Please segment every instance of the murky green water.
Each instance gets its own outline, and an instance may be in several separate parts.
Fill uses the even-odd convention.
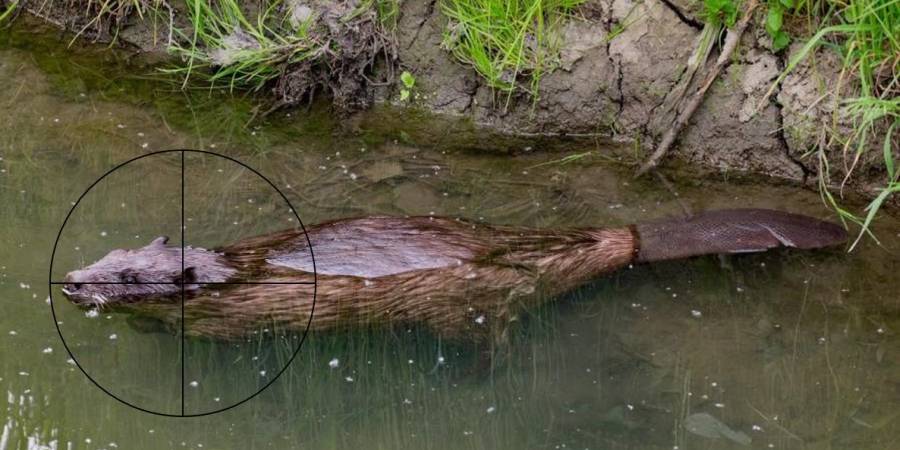
[[[828,217],[815,193],[791,188],[711,180],[677,185],[678,197],[654,180],[635,181],[611,158],[607,147],[570,143],[568,153],[523,152],[514,157],[474,151],[449,151],[437,138],[424,147],[407,141],[420,122],[372,119],[355,134],[342,133],[332,117],[316,109],[247,126],[254,114],[253,102],[200,92],[184,95],[151,80],[116,75],[124,63],[107,53],[73,55],[52,38],[8,33],[0,39],[0,104],[5,113],[0,120],[0,382],[7,395],[0,450],[27,448],[437,448],[509,449],[518,448],[792,448],[887,449],[900,447],[900,303],[897,282],[900,221],[885,215],[876,229],[885,249],[868,242],[852,254],[783,252],[724,259],[713,257],[628,269],[531,312],[519,325],[493,370],[480,370],[473,346],[439,341],[422,329],[375,330],[311,336],[284,375],[255,399],[222,413],[198,418],[169,418],[146,414],[119,403],[99,390],[68,359],[47,306],[49,257],[61,222],[82,191],[115,164],[156,149],[185,147],[211,150],[235,157],[264,173],[286,194],[306,223],[361,214],[439,214],[500,223],[540,226],[618,225],[690,210],[739,206],[772,207]],[[58,274],[117,247],[143,245],[158,234],[178,235],[178,164],[162,158],[111,178],[80,206],[59,246]],[[167,333],[138,333],[121,314],[88,317],[54,294],[62,330],[77,357],[103,385],[151,409],[177,411],[180,400],[179,339]],[[186,234],[193,245],[218,245],[242,236],[290,226],[290,214],[265,187],[229,167],[196,161],[189,185]],[[185,396],[198,411],[239,400],[266,383],[290,356],[290,345],[276,343],[228,345],[189,340],[183,350],[191,365]],[[562,156],[594,152],[570,164],[550,163]],[[434,128],[434,137],[451,135],[446,128]]]

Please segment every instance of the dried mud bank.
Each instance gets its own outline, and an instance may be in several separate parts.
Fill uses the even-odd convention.
[[[538,101],[520,93],[510,97],[491,88],[470,68],[457,62],[441,44],[448,20],[440,11],[439,0],[402,1],[394,33],[395,41],[391,57],[367,63],[361,84],[355,79],[352,91],[359,105],[390,105],[393,111],[398,109],[437,116],[424,124],[446,123],[441,129],[458,135],[462,147],[479,142],[477,133],[486,131],[508,137],[557,139],[561,136],[589,136],[633,142],[647,153],[674,119],[681,77],[700,36],[699,2],[684,0],[596,0],[587,2],[561,29],[562,41],[558,68],[541,79]],[[768,177],[812,184],[819,167],[815,149],[828,138],[828,130],[849,131],[850,125],[841,114],[833,90],[842,70],[838,59],[823,50],[812,61],[793,70],[769,97],[764,96],[790,59],[799,49],[799,43],[780,53],[773,52],[764,30],[751,27],[723,72],[680,137],[664,165],[688,168],[695,174],[726,173]],[[165,52],[167,35],[149,21],[129,20],[119,24],[118,39],[143,51],[160,54]],[[871,194],[885,176],[878,163],[879,149],[871,159],[860,162],[849,184],[852,190]],[[371,81],[391,79],[398,68],[411,72],[416,77],[415,94],[410,101],[400,101],[401,84]],[[44,10],[33,12],[61,26],[77,29],[77,19],[63,20],[64,13]],[[346,119],[351,126],[361,126],[384,115],[364,113]],[[832,183],[840,183],[849,164],[831,164]],[[839,143],[828,147],[830,161],[845,161]],[[171,16],[176,23],[185,18],[176,8]],[[108,40],[102,29],[92,37]],[[500,141],[519,146],[520,138]],[[695,76],[694,85],[703,77]]]

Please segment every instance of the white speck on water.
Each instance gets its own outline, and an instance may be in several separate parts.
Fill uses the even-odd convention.
[[[481,315],[474,319],[475,323],[476,323],[480,325],[485,323],[486,319],[484,315]]]
[[[145,148],[144,149],[148,148],[149,144],[150,143],[145,142],[141,144],[141,148]]]
[[[71,365],[75,365],[76,364],[74,360],[75,359],[69,358],[66,361],[67,363]]]
[[[17,331],[13,330],[12,330],[8,332],[9,335],[14,336],[18,334]]]
[[[17,373],[21,376],[27,376],[31,375],[29,373],[24,371],[21,371]]]
[[[824,337],[819,337],[817,341],[818,341],[819,344],[824,344],[826,342],[826,338]]]
[[[348,376],[346,378],[345,376],[345,381],[350,383],[354,382],[354,379],[352,377]]]
[[[764,430],[758,425],[755,424],[751,427],[753,431],[763,432],[762,431]]]
[[[51,347],[47,347],[42,350],[42,353],[47,354],[49,354],[53,352],[53,349]]]
[[[259,370],[259,375],[263,377],[265,377],[267,373],[267,371],[265,370],[261,370],[260,372]]]
[[[199,386],[199,382],[195,380],[193,382],[192,380],[189,384],[190,387],[194,387],[195,388]]]
[[[489,415],[490,414],[494,413],[496,411],[496,407],[495,406],[491,406],[486,409],[486,411]]]
[[[626,406],[628,410],[632,411],[633,409],[634,411],[634,406],[630,404],[627,404]]]
[[[94,309],[90,309],[84,313],[85,317],[90,318],[95,318],[99,316],[99,314],[98,310]]]
[[[329,361],[328,365],[331,369],[335,369],[339,367],[340,363],[339,359],[338,358],[334,358]]]
[[[118,338],[117,334],[113,333],[115,334],[110,334],[109,337],[110,340],[116,340]]]
[[[884,333],[884,329],[880,327],[876,330],[878,334],[882,334]]]
[[[349,175],[349,177],[352,179],[350,180],[355,180],[359,177],[356,174],[351,172]]]
[[[741,293],[745,290],[741,287],[737,287],[736,290],[739,293]]]
[[[125,127],[125,125],[120,123],[121,124],[117,124],[117,128],[122,129],[126,128]]]
[[[414,360],[410,359],[408,360],[408,364],[414,364]]]
[[[713,405],[717,408],[723,408],[726,406],[722,403],[716,403]]]
[[[692,309],[691,314],[693,317],[698,318],[702,317],[702,312],[698,310],[693,310]]]
[[[404,398],[403,403],[404,404],[408,405],[412,404],[412,401],[407,398]]]
[[[105,237],[109,234],[105,231],[101,231],[100,235],[103,237]]]
[[[138,132],[137,135],[139,137],[143,137],[146,135],[142,132]]]
[[[216,402],[220,402],[221,398],[220,400],[220,397],[215,397],[214,400]]]

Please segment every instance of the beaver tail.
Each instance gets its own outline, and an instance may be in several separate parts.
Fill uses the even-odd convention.
[[[728,209],[704,212],[685,218],[671,218],[635,225],[634,229],[637,240],[637,262],[649,262],[683,258],[706,254],[727,254],[759,252],[778,247],[813,249],[841,244],[847,240],[847,233],[841,226],[806,216],[767,209]]]

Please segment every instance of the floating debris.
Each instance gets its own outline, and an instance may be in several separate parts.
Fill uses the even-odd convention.
[[[741,445],[750,445],[752,441],[750,437],[742,432],[734,430],[713,416],[707,413],[697,413],[689,416],[685,419],[684,424],[685,429],[690,432],[699,436],[715,439],[724,438]]]

